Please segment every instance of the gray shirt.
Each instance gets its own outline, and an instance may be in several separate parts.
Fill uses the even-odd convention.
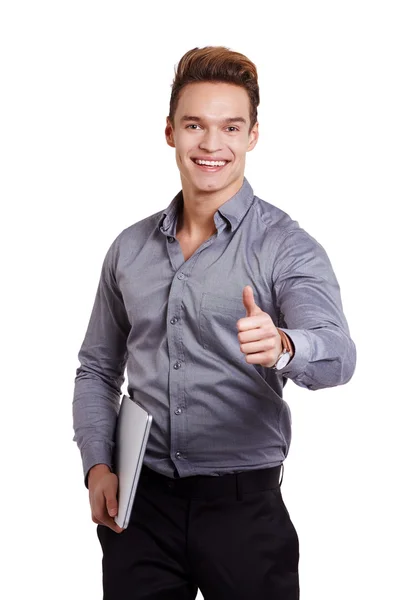
[[[246,178],[241,189],[215,212],[214,221],[217,232],[206,241],[185,262],[179,242],[175,237],[178,211],[182,209],[183,195],[179,192],[167,208],[124,229],[112,243],[105,257],[89,324],[78,356],[80,365],[76,373],[73,404],[74,438],[81,452],[86,486],[88,470],[95,464],[103,463],[114,469],[114,434],[126,366],[128,394],[154,416],[144,462],[151,468],[170,477],[200,474],[216,475],[280,465],[288,454],[291,438],[291,417],[288,405],[282,398],[282,390],[288,378],[300,386],[313,390],[344,384],[353,376],[356,360],[356,350],[343,312],[339,286],[328,257],[322,246],[283,211],[255,195]],[[240,350],[236,322],[246,314],[241,295],[246,284],[252,286],[256,303],[292,340],[296,352],[289,364],[280,371],[248,363]]]

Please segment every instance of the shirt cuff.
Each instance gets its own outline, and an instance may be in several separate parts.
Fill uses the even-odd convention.
[[[104,464],[108,466],[112,472],[113,469],[112,464],[112,447],[101,442],[96,442],[86,446],[82,451],[82,457],[84,477],[84,482],[87,489],[88,487],[88,475],[91,468],[97,464]]]
[[[280,327],[280,328],[290,339],[294,347],[294,355],[286,367],[277,371],[280,374],[293,378],[305,372],[305,370],[310,360],[311,354],[311,344],[306,330],[302,330],[288,329]]]

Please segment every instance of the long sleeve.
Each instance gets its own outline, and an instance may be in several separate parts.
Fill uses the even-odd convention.
[[[320,244],[302,229],[296,229],[283,233],[277,244],[277,249],[272,276],[276,303],[280,312],[279,326],[291,339],[295,348],[295,356],[281,372],[284,376],[293,380],[297,385],[313,390],[336,386],[347,383],[354,373],[356,362],[356,347],[350,336],[348,325],[343,311],[339,285],[326,252]]]
[[[121,295],[117,287],[115,276],[115,269],[118,252],[118,238],[116,238],[105,256],[93,308],[84,340],[78,355],[80,366],[76,372],[73,402],[73,426],[75,434],[73,440],[77,442],[82,458],[85,484],[88,488],[87,478],[89,469],[96,464],[105,463],[112,469],[112,456],[114,445],[114,436],[127,357],[126,341],[130,329],[130,325]]]

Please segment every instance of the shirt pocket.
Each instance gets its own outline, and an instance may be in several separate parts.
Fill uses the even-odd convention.
[[[206,292],[202,294],[199,315],[199,332],[201,345],[206,349],[217,352],[221,352],[243,363],[243,354],[240,350],[240,346],[238,336],[237,321],[246,316],[246,311],[241,297],[232,297],[213,294],[213,293]]]

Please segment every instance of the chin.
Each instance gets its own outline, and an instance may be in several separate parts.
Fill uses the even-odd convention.
[[[213,182],[209,181],[211,182],[192,182],[193,186],[200,191],[217,191],[222,189],[226,187],[226,184],[219,182]]]
[[[208,180],[204,177],[195,177],[189,179],[191,185],[199,191],[208,192],[214,192],[225,189],[227,187],[233,182],[226,179],[222,179],[218,177],[213,178],[209,176]]]

